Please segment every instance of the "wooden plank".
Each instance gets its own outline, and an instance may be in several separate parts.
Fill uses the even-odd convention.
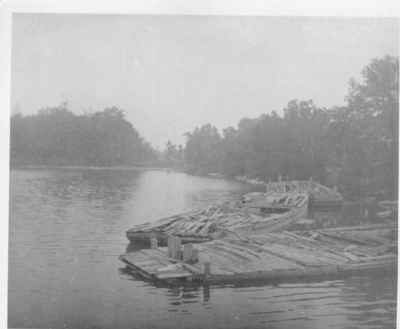
[[[287,232],[287,231],[282,233],[282,234],[293,237],[294,238],[299,240],[302,244],[310,247],[311,248],[329,252],[331,254],[333,254],[341,259],[343,259],[343,261],[348,260],[353,260],[355,256],[350,253],[345,254],[342,249],[336,248],[332,246],[323,245],[316,240],[307,238],[293,233],[294,232]]]
[[[184,278],[191,277],[192,275],[192,273],[188,272],[170,272],[168,273],[157,273],[156,276],[159,279],[169,279],[180,278]]]
[[[239,240],[228,240],[230,241],[224,240],[218,240],[218,243],[225,245],[227,248],[231,248],[238,251],[243,252],[250,255],[254,258],[260,259],[261,258],[260,253],[261,249],[257,252],[254,251],[254,249],[252,249],[248,243],[243,242],[243,244],[235,243]]]
[[[225,263],[228,269],[236,273],[239,273],[244,271],[248,272],[251,269],[257,270],[266,269],[279,269],[298,268],[298,264],[297,264],[292,261],[288,262],[287,260],[272,254],[265,255],[265,252],[261,258],[251,262],[247,262],[243,267],[243,261],[238,261],[236,258],[232,260],[225,254],[222,260],[217,258],[216,264]],[[212,260],[216,254],[216,252],[210,256]],[[227,259],[229,264],[226,264]]]
[[[371,245],[371,242],[366,241],[363,239],[358,238],[354,236],[350,237],[346,236],[343,236],[342,234],[334,232],[327,232],[319,231],[319,233],[329,237],[332,238],[336,239],[341,240],[347,243],[359,244],[367,246]]]
[[[326,228],[318,231],[329,232],[334,232],[353,231],[365,231],[369,230],[371,231],[383,229],[389,229],[389,230],[393,229],[397,230],[397,226],[394,222],[393,225],[383,224],[371,224],[355,226],[336,227],[330,228]]]
[[[214,248],[218,249],[228,254],[238,258],[238,261],[242,261],[249,262],[254,261],[256,257],[255,257],[251,254],[235,248],[230,247],[225,244],[222,243],[221,244],[219,240],[218,242],[214,244]]]
[[[271,254],[282,258],[305,267],[312,266],[319,266],[326,265],[332,263],[322,260],[322,261],[310,253],[306,254],[307,253],[301,253],[297,251],[292,248],[290,249],[286,248],[282,248],[276,244],[269,244],[271,245],[266,245],[260,246],[264,251]]]
[[[231,252],[225,248],[222,247],[217,245],[213,244],[210,249],[212,253],[212,257],[216,256],[220,258],[220,260],[229,266],[230,269],[236,271],[239,269],[243,270],[246,269],[250,262],[250,260],[246,258],[243,258],[236,253]]]
[[[203,273],[203,272],[199,265],[192,264],[182,263],[182,266],[187,270],[194,274],[202,275]]]
[[[274,242],[278,244],[282,245],[282,247],[288,246],[300,251],[306,251],[315,254],[315,256],[325,258],[332,263],[338,263],[345,262],[350,259],[353,260],[354,257],[347,257],[342,253],[337,252],[333,252],[330,248],[326,248],[325,246],[317,245],[315,242],[312,244],[307,241],[303,241],[300,239],[291,235],[283,233],[281,234],[275,234],[271,233],[270,236],[274,236],[275,240]]]
[[[208,259],[210,259],[213,265],[213,270],[218,269],[223,272],[237,273],[244,269],[242,264],[238,262],[237,258],[233,258],[226,254],[214,249],[212,246],[207,245],[205,248],[201,248],[201,250],[199,245],[200,252],[199,257],[201,263],[203,262],[203,258],[204,254]]]

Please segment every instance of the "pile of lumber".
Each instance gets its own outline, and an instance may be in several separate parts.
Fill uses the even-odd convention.
[[[225,202],[212,205],[204,209],[176,215],[156,221],[137,225],[127,231],[127,236],[130,241],[143,240],[151,239],[153,237],[157,238],[160,244],[165,244],[167,240],[168,236],[177,236],[181,238],[184,243],[191,242],[202,242],[231,235],[236,236],[249,235],[256,231],[271,232],[278,230],[299,218],[305,217],[308,209],[308,195],[299,193],[270,193],[256,196],[254,195],[247,195],[243,199]]]

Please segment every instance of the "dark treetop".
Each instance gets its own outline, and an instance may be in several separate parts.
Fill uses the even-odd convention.
[[[17,114],[11,117],[11,141],[10,145],[11,155],[11,165],[40,165],[115,166],[134,165],[154,161],[156,157],[156,153],[149,144],[145,142],[130,122],[126,121],[123,111],[115,107],[108,108],[103,111],[90,114],[76,115],[67,109],[65,104],[58,107],[42,109],[36,115],[24,116]]]

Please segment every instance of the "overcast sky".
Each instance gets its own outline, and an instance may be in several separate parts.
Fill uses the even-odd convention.
[[[183,133],[209,121],[220,129],[235,124],[243,117],[255,117],[273,110],[279,112],[292,99],[313,99],[318,106],[343,105],[350,77],[359,78],[360,70],[373,58],[388,54],[398,56],[398,21],[394,19],[241,17],[201,16],[140,16],[41,14],[14,14],[12,46],[12,110],[24,113],[32,113],[43,107],[56,105],[67,100],[70,109],[76,112],[100,110],[108,106],[116,105],[124,109],[128,118],[143,136],[155,146],[163,146],[168,139],[178,143],[184,142]]]

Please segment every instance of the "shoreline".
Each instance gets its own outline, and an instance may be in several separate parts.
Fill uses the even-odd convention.
[[[137,170],[161,170],[166,171],[183,172],[180,170],[175,168],[165,167],[150,166],[144,165],[122,166],[88,166],[76,165],[78,166],[70,165],[20,165],[16,166],[10,166],[10,171],[15,170],[25,170],[29,169],[38,170],[44,170],[48,169],[49,170],[60,169],[73,170],[77,169],[92,170],[118,170],[122,171]]]
[[[253,186],[255,188],[261,188],[266,187],[268,183],[259,179],[254,179],[244,176],[234,176],[218,173],[211,173],[203,174],[189,173],[182,169],[162,166],[141,165],[137,164],[138,165],[126,166],[100,166],[68,165],[14,165],[9,167],[10,172],[14,170],[85,170],[94,170],[124,171],[147,170],[156,170],[179,173],[185,173],[189,175],[214,179],[219,179],[228,180],[239,183]],[[347,199],[343,201],[343,205],[354,204],[358,204],[366,202],[368,198],[358,198],[354,200]]]

